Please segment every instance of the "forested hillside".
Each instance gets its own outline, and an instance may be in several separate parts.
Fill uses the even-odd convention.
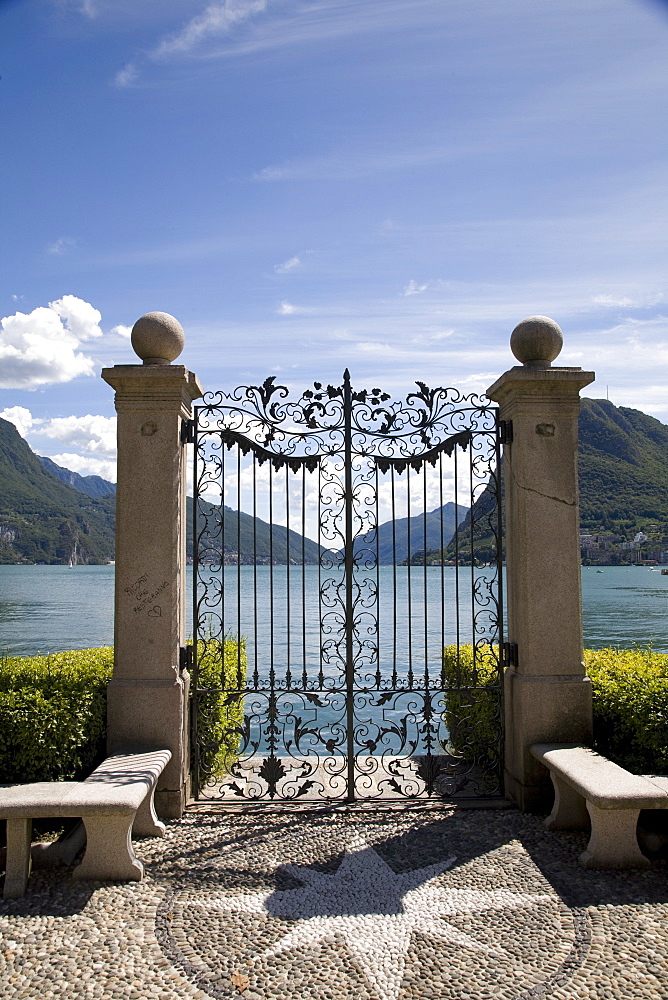
[[[579,422],[579,473],[581,530],[590,532],[611,531],[632,538],[635,532],[657,523],[663,526],[668,535],[668,426],[638,410],[615,406],[608,401],[583,398]]]
[[[61,482],[43,467],[42,463],[19,434],[14,424],[0,418],[0,563],[105,563],[114,558],[115,496],[93,499]]]
[[[208,563],[219,562],[236,563],[237,559],[242,564],[301,563],[303,546],[303,559],[306,564],[315,564],[319,561],[320,547],[313,541],[292,530],[288,531],[283,525],[271,524],[243,512],[239,514],[228,507],[215,506],[200,498],[197,519],[197,549],[198,561]],[[187,554],[189,558],[193,557],[194,551],[192,524],[192,498],[188,498],[187,513]]]
[[[96,475],[82,476],[77,473],[56,464],[51,458],[38,456],[40,461],[46,470],[62,482],[87,495],[94,498],[116,494],[116,485]]]
[[[616,406],[608,401],[582,398],[578,429],[579,433],[578,471],[580,503],[580,531],[594,535],[609,534],[618,540],[613,545],[632,541],[638,532],[646,532],[656,545],[668,544],[668,427],[655,418],[634,409]],[[488,561],[495,556],[494,541],[490,525],[496,526],[495,503],[490,491],[486,490],[473,508],[474,526],[474,546],[478,561]],[[463,539],[470,535],[470,514],[461,524]],[[446,551],[446,560],[455,558],[452,543]],[[465,559],[469,550],[465,548],[459,552]],[[623,557],[632,561],[636,556],[631,554]],[[608,561],[615,561],[610,554]]]
[[[114,558],[115,495],[109,491],[115,486],[97,477],[82,477],[35,455],[11,422],[0,419],[0,563],[104,563]],[[668,426],[636,409],[615,406],[608,401],[583,398],[579,423],[579,472],[581,532],[612,535],[631,542],[638,531],[648,532],[657,544],[668,544]],[[229,561],[235,560],[238,549],[243,563],[250,563],[256,555],[259,562],[301,560],[301,535],[276,525],[271,535],[269,525],[258,519],[254,528],[252,515],[226,510],[224,540],[213,515],[199,549],[212,559],[221,554]],[[485,492],[473,511],[478,524],[474,533],[482,561],[494,557],[490,527],[491,497]],[[427,549],[435,553],[439,548],[442,515],[439,510],[427,514]],[[395,522],[394,534],[397,562],[407,558],[408,520],[404,518]],[[379,527],[379,555],[381,564],[392,560],[392,526],[389,522]],[[423,549],[424,523],[421,515],[411,519],[411,550]],[[454,528],[452,503],[443,508],[443,539],[449,538]],[[317,562],[319,549],[315,542],[305,539],[304,555],[307,562]],[[469,513],[460,523],[463,539],[469,536]],[[189,501],[188,552],[193,552]],[[454,558],[449,549],[445,558]]]

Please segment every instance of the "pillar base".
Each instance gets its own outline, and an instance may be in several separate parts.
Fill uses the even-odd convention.
[[[553,801],[553,788],[549,771],[531,755],[531,744],[572,742],[592,745],[592,706],[591,683],[588,677],[575,675],[549,675],[521,674],[509,667],[505,676],[506,754],[505,790],[507,795],[524,811],[549,812]]]
[[[129,680],[111,679],[107,689],[107,711],[108,729],[107,750],[109,754],[125,753],[151,749],[165,748],[171,750],[172,758],[160,777],[154,799],[157,814],[164,818],[180,818],[187,803],[189,788],[189,760],[186,725],[188,700],[188,675],[180,675],[172,681],[150,680]]]
[[[550,812],[553,796],[551,782],[535,784],[526,784],[517,779],[511,772],[505,769],[504,774],[504,791],[506,796],[524,812],[541,814]]]
[[[168,789],[163,789],[155,791],[154,802],[157,815],[165,819],[180,819],[184,813],[188,800],[188,792],[185,784],[179,789],[172,790]]]

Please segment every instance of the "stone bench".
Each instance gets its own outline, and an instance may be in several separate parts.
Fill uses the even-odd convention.
[[[171,758],[171,751],[158,750],[109,757],[82,782],[42,782],[0,787],[0,818],[7,820],[7,845],[4,899],[20,898],[24,894],[31,867],[31,845],[32,821],[36,818],[82,818],[86,832],[86,850],[82,861],[72,875],[79,879],[142,880],[144,868],[132,849],[131,836],[163,836],[165,828],[156,816],[153,799],[158,778]]]
[[[649,866],[650,862],[641,852],[637,840],[637,826],[640,809],[668,809],[668,789],[646,777],[634,775],[588,748],[577,744],[533,744],[531,748],[532,755],[550,770],[555,795],[553,809],[545,824],[548,829],[586,829],[591,825],[591,835],[587,848],[580,856],[580,862],[584,868],[628,868]]]

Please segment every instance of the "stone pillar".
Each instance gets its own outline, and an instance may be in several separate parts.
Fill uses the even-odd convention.
[[[149,313],[137,321],[132,332],[132,345],[144,364],[115,366],[102,371],[102,378],[114,388],[117,414],[118,466],[116,529],[114,672],[108,687],[108,751],[112,753],[138,749],[168,748],[173,757],[160,778],[155,797],[157,812],[164,817],[178,818],[182,814],[189,792],[188,727],[188,673],[180,670],[180,648],[185,645],[185,450],[181,442],[181,423],[192,416],[192,401],[203,394],[196,376],[183,366],[170,364],[182,351],[184,338],[180,323],[165,313]]]
[[[504,446],[505,515],[508,642],[517,644],[517,663],[505,673],[506,791],[524,810],[548,810],[552,792],[549,774],[530,753],[532,743],[592,741],[591,686],[583,665],[578,490],[577,474],[579,391],[594,380],[594,373],[577,368],[551,367],[562,347],[563,335],[556,323],[544,317],[531,317],[514,328],[510,347],[521,364],[504,373],[486,392],[500,406],[500,419],[512,422],[512,443]]]

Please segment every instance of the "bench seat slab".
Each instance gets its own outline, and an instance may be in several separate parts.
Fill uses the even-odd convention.
[[[34,819],[39,818],[68,817],[72,815],[68,810],[66,802],[68,795],[78,787],[79,782],[35,782],[24,784],[0,787],[0,818],[21,817]]]

